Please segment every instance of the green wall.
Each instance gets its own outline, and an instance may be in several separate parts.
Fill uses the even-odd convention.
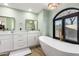
[[[49,30],[50,26],[49,26],[51,21],[50,14],[51,16],[51,12],[49,10],[45,10],[45,9],[41,11],[40,12],[38,15],[38,28],[40,31],[42,36],[43,35],[50,36],[50,28]]]

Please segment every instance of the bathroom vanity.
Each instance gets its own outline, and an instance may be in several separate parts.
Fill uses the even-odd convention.
[[[0,31],[0,53],[9,51],[13,49],[13,41],[12,37],[13,37],[11,33],[12,32],[7,31],[3,32],[4,31]]]
[[[40,34],[39,31],[27,31],[29,32],[24,31],[20,31],[16,32],[16,31],[12,33],[9,31],[0,31],[0,53],[4,52],[11,51],[19,49],[26,48],[38,45],[39,45],[38,41],[39,43],[38,38]]]
[[[11,57],[13,54],[16,55],[15,53],[19,52],[20,54],[18,55],[23,55],[28,53],[32,51],[28,48],[30,47],[34,47],[33,46],[39,45],[39,41],[38,38],[40,35],[40,31],[38,31],[38,21],[36,20],[27,20],[26,18],[25,23],[25,25],[22,24],[24,23],[19,23],[18,26],[19,24],[18,29],[17,31],[15,28],[15,18],[12,17],[0,16],[0,54],[4,52],[12,52],[10,53]],[[25,29],[22,28],[22,26],[25,26]],[[22,53],[24,54],[21,54]]]
[[[29,31],[28,34],[28,47],[32,47],[38,45],[39,45],[39,39],[38,39],[40,35],[40,32],[38,31]]]

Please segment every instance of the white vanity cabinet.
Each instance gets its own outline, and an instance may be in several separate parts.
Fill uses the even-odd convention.
[[[39,45],[39,39],[38,39],[40,35],[39,31],[28,31],[28,47],[30,47],[34,46]]]
[[[13,41],[14,39],[14,50],[17,49],[23,48],[27,47],[27,33],[25,32],[18,32],[20,33],[15,33],[14,36]]]
[[[12,36],[11,34],[0,34],[0,53],[9,51],[13,49],[13,45]]]
[[[5,32],[1,33],[0,31],[0,53],[4,52],[11,51],[18,49],[30,47],[34,46],[39,45],[39,39],[38,39],[40,35],[39,31],[31,31],[25,32],[27,31],[23,32],[13,32],[15,33],[8,32],[10,33]]]
[[[39,38],[38,40],[40,33],[39,35],[39,31],[31,31],[25,32],[27,31],[23,32],[20,32],[16,33],[16,31],[13,35],[14,45],[14,50],[17,49],[28,47],[30,47],[34,46],[39,45]]]

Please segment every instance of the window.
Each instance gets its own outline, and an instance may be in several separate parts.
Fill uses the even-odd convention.
[[[54,17],[54,19],[53,19],[53,38],[61,40],[62,39],[63,41],[66,41],[66,42],[76,43],[76,44],[79,44],[79,12],[78,13],[79,9],[76,8],[68,8],[61,11],[58,14],[56,14],[56,16]],[[68,15],[66,11],[68,11],[68,10],[77,10],[77,12],[71,12],[72,13],[68,12],[69,14]],[[65,11],[65,13],[63,14],[63,16],[60,16],[61,13]],[[65,13],[66,13],[66,14]],[[64,15],[65,14],[65,15]]]

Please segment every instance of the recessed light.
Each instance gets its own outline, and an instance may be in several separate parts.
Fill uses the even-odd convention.
[[[8,6],[8,3],[4,3],[5,6]]]
[[[30,8],[27,10],[31,12],[33,10]]]

